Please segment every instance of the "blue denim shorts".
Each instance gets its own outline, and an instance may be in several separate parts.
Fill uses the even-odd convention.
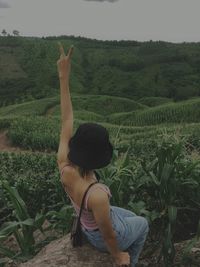
[[[116,234],[116,238],[118,243],[118,247],[123,251],[124,250],[125,251],[130,245],[132,241],[133,240],[126,240],[129,235],[129,226],[128,222],[123,218],[128,217],[132,217],[136,216],[136,214],[128,210],[118,207],[114,206],[110,206],[110,216],[113,228]],[[108,251],[103,237],[100,231],[91,230],[85,229],[83,227],[83,231],[86,237],[90,243],[101,251]]]

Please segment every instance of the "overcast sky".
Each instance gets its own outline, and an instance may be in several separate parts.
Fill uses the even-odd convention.
[[[26,36],[45,36],[72,35],[105,40],[136,40],[140,41],[155,40],[162,40],[172,42],[200,42],[200,0],[0,0],[0,32],[5,28],[10,34],[15,29],[19,30],[21,35]]]

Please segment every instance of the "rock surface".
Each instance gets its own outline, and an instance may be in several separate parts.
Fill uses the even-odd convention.
[[[55,266],[64,267],[116,267],[109,252],[101,252],[99,251],[85,240],[82,247],[73,248],[71,244],[70,238],[70,234],[69,234],[61,238],[50,243],[45,247],[31,260],[25,263],[19,265],[19,267],[57,267]]]

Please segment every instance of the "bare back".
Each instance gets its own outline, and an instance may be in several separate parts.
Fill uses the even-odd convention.
[[[85,179],[79,175],[78,171],[74,168],[70,166],[67,166],[68,170],[70,167],[70,178],[68,179],[67,184],[66,184],[64,180],[64,176],[61,176],[61,180],[63,185],[66,192],[79,207],[81,206],[82,199],[85,192],[89,185],[94,182],[98,180],[97,179],[94,173],[93,177],[92,177]],[[89,197],[87,206],[89,211],[90,209],[91,211],[90,204],[90,199]],[[99,186],[95,185],[93,187],[97,186],[97,187]]]

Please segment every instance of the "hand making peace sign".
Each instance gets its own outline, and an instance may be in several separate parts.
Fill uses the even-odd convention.
[[[60,79],[61,78],[65,78],[69,79],[70,72],[71,66],[71,57],[73,52],[74,46],[73,48],[73,44],[70,48],[66,57],[64,49],[63,47],[61,43],[62,42],[58,42],[59,47],[60,51],[60,58],[57,62],[58,71]]]

